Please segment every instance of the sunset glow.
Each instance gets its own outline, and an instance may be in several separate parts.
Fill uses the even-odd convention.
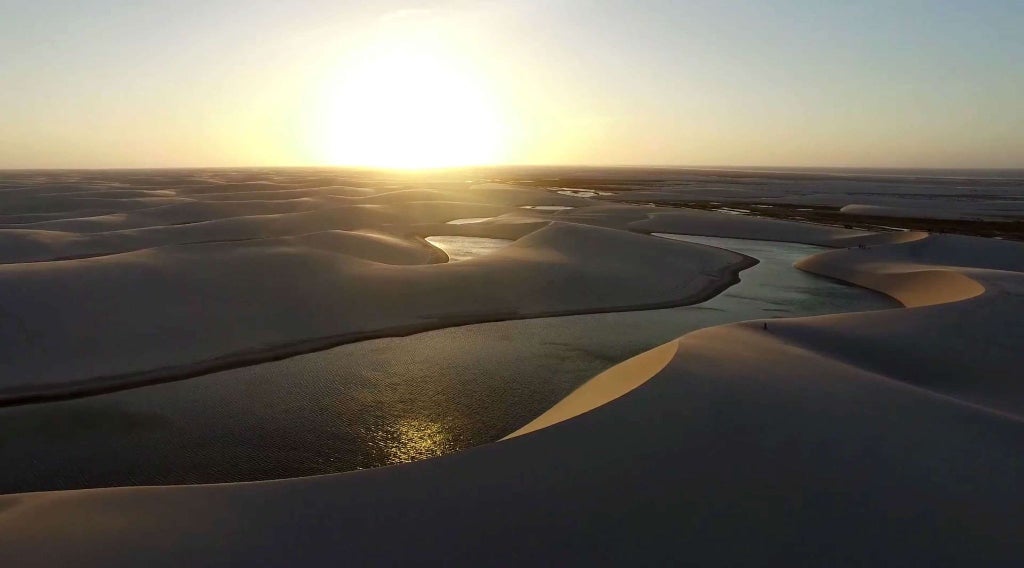
[[[72,2],[46,0],[16,3],[0,11],[0,49],[13,55],[0,62],[0,126],[0,168],[209,166],[349,166],[417,169],[481,164],[704,165],[1008,168],[1024,164],[1024,75],[1020,74],[1022,12],[984,3],[971,11],[954,2],[924,8],[912,3],[877,2],[823,5],[809,0],[787,0],[781,3],[677,2],[601,2],[599,7],[571,2],[344,3],[313,0],[292,4],[267,0],[192,2],[183,10],[175,3]]]
[[[324,84],[320,158],[326,164],[395,168],[433,168],[493,163],[501,159],[502,125],[493,101],[474,77],[444,58],[443,54],[416,51],[411,47],[374,53],[356,65],[343,69]]]

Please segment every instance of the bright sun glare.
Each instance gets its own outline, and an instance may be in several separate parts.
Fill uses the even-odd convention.
[[[371,56],[346,69],[328,85],[326,109],[321,126],[324,130],[323,151],[325,160],[331,164],[394,168],[435,168],[492,163],[499,158],[502,129],[492,101],[471,74],[462,70],[439,54],[406,49]]]

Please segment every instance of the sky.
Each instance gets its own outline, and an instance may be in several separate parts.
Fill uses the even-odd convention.
[[[729,1],[719,0],[432,2],[308,0],[0,0],[0,168],[348,165],[398,167],[441,167],[479,163],[520,164],[922,167],[1024,168],[1024,3],[1019,0],[824,2],[820,0]]]

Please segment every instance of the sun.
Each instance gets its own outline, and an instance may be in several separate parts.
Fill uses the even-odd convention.
[[[411,169],[438,168],[495,163],[499,159],[503,132],[493,100],[473,75],[439,54],[411,49],[404,49],[370,54],[339,72],[338,76],[327,82],[324,109],[320,117],[320,128],[323,134],[320,151],[325,162],[336,165]]]

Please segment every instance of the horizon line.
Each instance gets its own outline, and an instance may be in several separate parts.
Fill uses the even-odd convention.
[[[472,164],[453,166],[410,168],[358,165],[312,164],[272,165],[175,165],[133,166],[48,166],[0,167],[0,171],[99,171],[122,170],[126,171],[157,170],[228,169],[338,169],[403,173],[424,173],[489,168],[580,168],[603,169],[664,169],[736,171],[754,170],[783,173],[789,170],[862,170],[885,171],[901,170],[906,171],[1024,171],[1024,164],[1016,166],[932,166],[858,165],[804,165],[714,164],[610,164],[562,163],[516,163],[512,164]]]

